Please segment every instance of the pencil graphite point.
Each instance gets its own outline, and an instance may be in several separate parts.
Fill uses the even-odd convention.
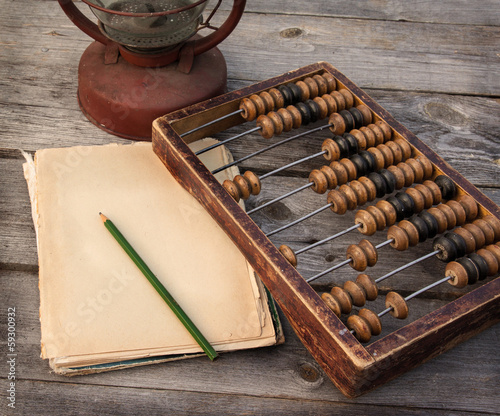
[[[99,214],[103,222],[104,222],[109,219],[105,216],[105,215],[100,212],[99,213]]]

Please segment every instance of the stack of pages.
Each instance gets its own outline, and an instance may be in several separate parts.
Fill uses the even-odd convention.
[[[41,331],[41,355],[57,373],[70,375],[100,371],[188,357],[202,354],[200,347],[128,256],[103,225],[99,212],[105,214],[118,228],[210,343],[219,352],[273,345],[284,341],[273,301],[242,255],[220,227],[191,195],[177,183],[153,152],[149,142],[128,145],[110,145],[40,150],[24,167],[31,198],[38,245]],[[200,157],[210,170],[230,161],[230,154],[221,145]],[[237,172],[232,168],[218,173],[218,180],[231,179]],[[213,144],[212,138],[192,144],[194,150]]]

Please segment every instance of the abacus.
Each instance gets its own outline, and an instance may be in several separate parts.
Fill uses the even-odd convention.
[[[337,387],[348,397],[356,397],[386,382],[478,333],[500,319],[500,280],[497,276],[500,263],[500,209],[344,75],[327,63],[319,62],[156,119],[153,130],[153,149],[160,159],[181,184],[198,199],[239,248],[276,300],[302,342]],[[237,160],[210,173],[196,156],[209,148],[194,154],[186,144],[227,130],[245,123],[255,123],[255,127],[220,142],[225,144],[249,134],[259,134],[267,139],[300,128],[300,132],[278,144],[319,131],[331,131],[318,152],[261,175],[248,171],[221,185],[214,177],[215,172],[242,161]],[[356,211],[353,225],[327,238],[295,251],[288,245],[275,246],[268,237],[326,210],[340,214]],[[252,213],[292,195],[296,196],[309,187],[320,197],[327,193],[326,205],[278,229],[264,233],[251,218]],[[386,293],[384,309],[378,313],[364,304],[380,297],[378,283],[433,256],[446,263],[445,273],[433,277],[433,282],[405,296],[393,290]],[[346,259],[316,275],[304,278],[297,269],[300,254],[355,230],[367,237],[384,232],[384,241],[376,245],[366,238],[345,247]],[[319,157],[328,162],[312,170],[306,184],[245,212],[240,205],[241,201],[259,194],[267,177],[304,161]],[[471,288],[459,297],[405,325],[385,334],[381,317],[388,314],[401,319],[408,317],[409,301],[435,286],[449,284],[459,288]],[[379,250],[386,246],[402,252],[428,240],[432,240],[432,251],[376,279],[365,271],[379,262]],[[349,266],[361,274],[319,294],[309,284],[327,273]],[[324,119],[326,124],[310,129],[303,127]]]

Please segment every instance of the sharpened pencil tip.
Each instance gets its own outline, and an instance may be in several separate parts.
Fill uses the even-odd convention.
[[[104,222],[109,219],[105,216],[105,215],[100,212],[99,214],[103,222]]]

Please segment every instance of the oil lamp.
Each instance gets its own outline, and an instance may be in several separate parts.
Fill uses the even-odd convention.
[[[90,8],[98,20],[97,24],[88,19],[70,0],[58,0],[61,7],[75,25],[95,40],[85,51],[80,59],[78,75],[78,99],[81,110],[91,122],[107,132],[130,139],[139,140],[151,140],[152,120],[167,113],[226,92],[227,72],[225,58],[216,46],[234,30],[244,11],[246,0],[234,0],[230,14],[218,28],[209,23],[223,0],[219,0],[206,20],[201,16],[209,0],[83,0]],[[205,28],[213,30],[206,36],[201,36],[198,32]]]

